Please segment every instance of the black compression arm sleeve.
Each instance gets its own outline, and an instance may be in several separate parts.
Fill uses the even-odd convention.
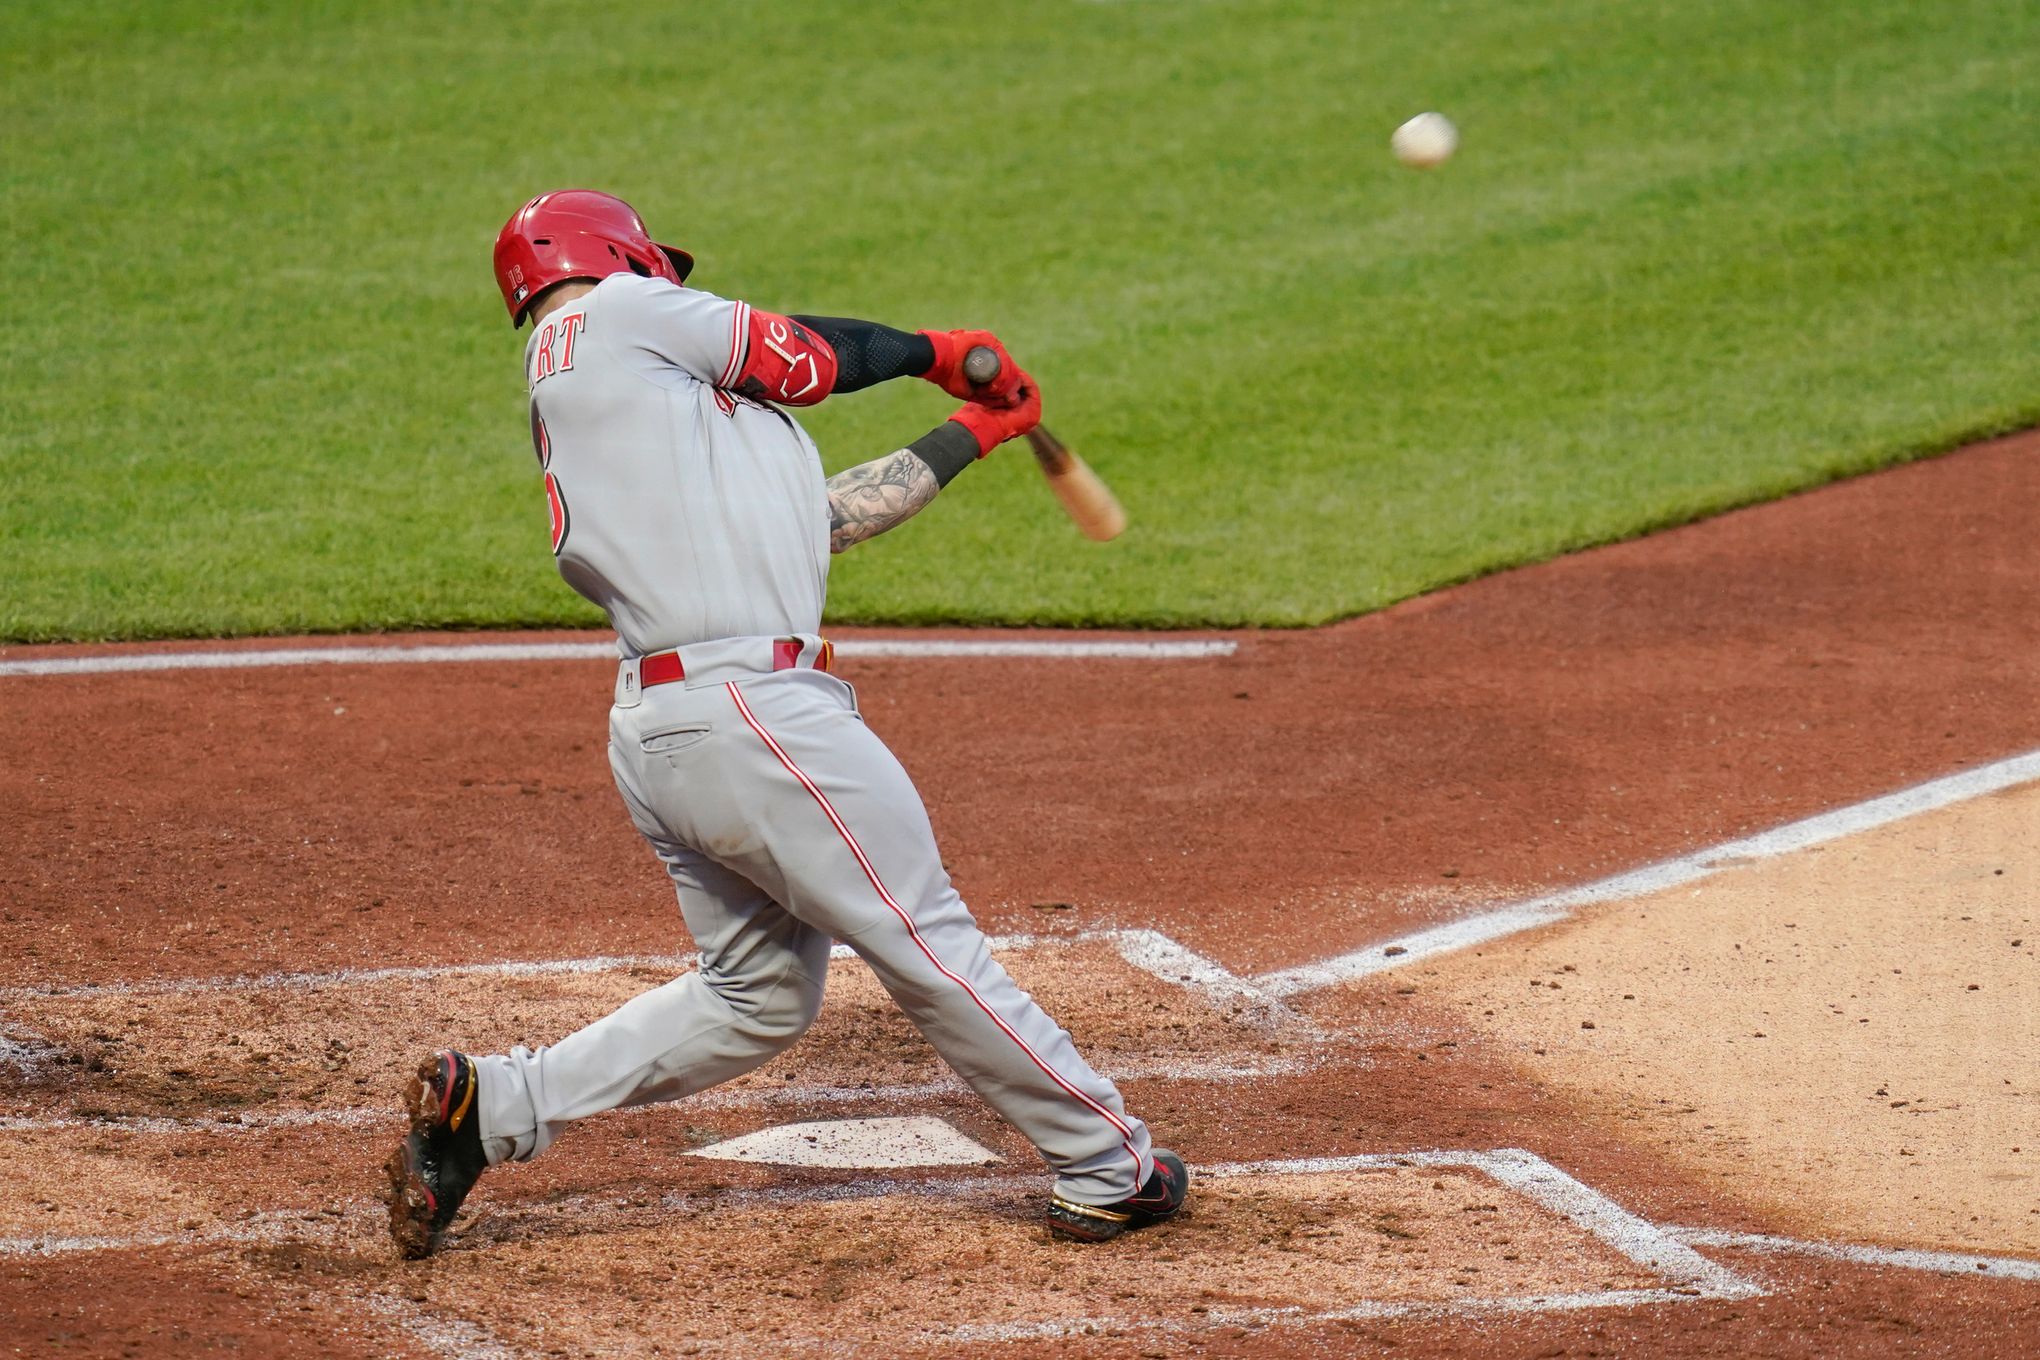
[[[935,363],[934,347],[925,336],[862,320],[794,314],[791,319],[821,336],[837,355],[838,369],[832,393],[851,392],[899,377],[914,376],[927,372]]]
[[[958,422],[948,421],[908,445],[908,449],[925,463],[937,478],[938,486],[944,487],[965,468],[977,461],[980,455],[976,436]]]

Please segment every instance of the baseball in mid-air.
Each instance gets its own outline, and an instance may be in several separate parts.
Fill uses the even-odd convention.
[[[1440,164],[1452,156],[1458,145],[1458,132],[1451,120],[1441,113],[1431,111],[1418,114],[1400,125],[1392,135],[1390,145],[1392,152],[1401,163],[1412,168],[1427,169]]]

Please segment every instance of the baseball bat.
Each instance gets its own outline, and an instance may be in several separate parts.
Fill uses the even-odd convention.
[[[1049,486],[1082,533],[1095,541],[1109,541],[1125,530],[1128,517],[1112,492],[1084,460],[1041,425],[1028,432],[1027,438]],[[980,387],[998,380],[1002,367],[997,353],[988,346],[973,346],[963,359],[962,370],[968,381]]]

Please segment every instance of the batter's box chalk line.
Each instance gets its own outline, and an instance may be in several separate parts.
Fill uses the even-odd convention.
[[[1537,1155],[1519,1148],[1486,1151],[1430,1151],[1195,1165],[1198,1178],[1415,1169],[1466,1169],[1481,1172],[1584,1230],[1626,1258],[1663,1276],[1663,1287],[1461,1299],[1449,1303],[1361,1300],[1333,1311],[1239,1309],[1205,1314],[1203,1325],[1291,1325],[1322,1321],[1494,1313],[1526,1313],[1754,1297],[1765,1292],[1760,1285],[1700,1255],[1696,1248],[1816,1257],[1859,1265],[2040,1283],[2040,1260],[1805,1240],[1741,1231],[1652,1224]],[[692,1212],[706,1203],[771,1205],[831,1202],[910,1194],[952,1201],[1009,1194],[1038,1185],[1039,1176],[1004,1173],[963,1178],[876,1177],[819,1185],[665,1192],[657,1196],[574,1195],[543,1204],[486,1206],[455,1234],[455,1243],[482,1250],[495,1241],[518,1240],[560,1229],[652,1228],[662,1215]],[[166,1235],[0,1237],[0,1259],[163,1248],[254,1244],[343,1246],[375,1238],[382,1231],[382,1213],[374,1206],[353,1206],[337,1216],[317,1210],[263,1211],[246,1220]],[[1185,1331],[1185,1324],[1098,1316],[1016,1329],[987,1326],[954,1334],[957,1340],[994,1340],[1152,1327]],[[392,1307],[450,1340],[472,1326],[392,1298]]]
[[[391,1104],[301,1110],[224,1112],[197,1116],[50,1116],[0,1115],[0,1132],[32,1133],[87,1129],[111,1133],[180,1135],[197,1134],[230,1135],[309,1127],[401,1128],[404,1116]],[[673,1102],[603,1112],[588,1118],[605,1122],[668,1118],[678,1106],[694,1111],[834,1108],[851,1105],[897,1106],[963,1095],[972,1089],[959,1077],[948,1075],[922,1082],[858,1085],[799,1082],[779,1082],[719,1087]],[[1317,1058],[1276,1056],[1240,1062],[1198,1059],[1126,1060],[1113,1063],[1110,1074],[1116,1081],[1150,1080],[1225,1084],[1308,1073],[1323,1065]]]
[[[314,989],[462,977],[525,978],[635,970],[681,973],[698,965],[698,954],[602,955],[577,958],[291,972],[48,986],[0,987],[0,1003],[116,995],[179,995],[250,990]],[[1115,947],[1125,961],[1163,981],[1204,995],[1214,1003],[1258,1007],[1285,1023],[1304,1023],[1301,1017],[1262,988],[1154,929],[1095,929],[1065,934],[1019,933],[986,937],[991,952],[1000,953],[1105,942]],[[839,942],[831,951],[832,960],[855,961],[855,952]]]
[[[1101,1316],[1014,1325],[990,1324],[960,1328],[949,1334],[957,1341],[1026,1340],[1122,1331],[1190,1332],[1217,1327],[1267,1328],[1355,1320],[1556,1312],[1709,1299],[1748,1299],[1765,1293],[1759,1285],[1703,1257],[1663,1229],[1638,1216],[1534,1154],[1517,1148],[1486,1151],[1430,1151],[1194,1166],[1194,1174],[1207,1178],[1379,1171],[1465,1169],[1482,1173],[1591,1235],[1618,1254],[1664,1279],[1662,1287],[1462,1298],[1449,1301],[1359,1300],[1331,1309],[1211,1306],[1197,1321]]]
[[[1117,1080],[1201,1081],[1223,1083],[1299,1074],[1323,1063],[1315,1047],[1330,1037],[1321,1028],[1214,961],[1151,929],[1107,929],[1060,935],[1026,933],[987,937],[994,954],[1105,944],[1135,968],[1267,1030],[1285,1032],[1311,1049],[1302,1055],[1258,1055],[1241,1060],[1173,1057],[1119,1062],[1110,1073]],[[0,1002],[21,1009],[38,1001],[115,996],[195,995],[295,989],[313,991],[452,978],[540,978],[642,970],[676,977],[698,964],[696,954],[597,956],[563,959],[335,970],[0,989]],[[126,1116],[46,1117],[0,1114],[0,1131],[26,1132],[86,1128],[142,1134],[240,1133],[305,1126],[373,1127],[399,1118],[388,1106],[361,1107],[169,1117]],[[720,1088],[688,1098],[687,1108],[737,1109],[914,1101],[956,1095],[969,1089],[960,1079],[946,1075],[931,1081],[880,1086],[846,1086],[806,1083]],[[34,1064],[61,1054],[17,1025],[12,1036],[0,1030],[0,1063],[31,1075]],[[656,1116],[662,1107],[648,1107],[604,1117]],[[839,943],[831,954],[838,961],[857,961],[854,952]]]
[[[511,1346],[477,1323],[436,1312],[414,1300],[387,1293],[374,1293],[365,1301],[371,1313],[395,1325],[429,1353],[461,1360],[528,1360],[528,1353]]]
[[[1419,1301],[1356,1298],[1335,1308],[1212,1306],[1194,1319],[1098,1314],[1016,1324],[972,1324],[912,1339],[974,1343],[1037,1340],[1105,1333],[1191,1333],[1226,1327],[1292,1327],[1345,1320],[1556,1312],[1758,1297],[1763,1287],[1702,1256],[1690,1246],[1527,1150],[1499,1149],[1487,1151],[1432,1151],[1195,1165],[1192,1172],[1203,1180],[1410,1170],[1469,1170],[1486,1176],[1581,1230],[1624,1259],[1662,1279],[1659,1286]],[[590,1196],[505,1208],[478,1219],[455,1237],[451,1250],[478,1250],[564,1231],[655,1228],[658,1216],[685,1213],[706,1202],[771,1206],[852,1201],[906,1194],[934,1197],[949,1203],[1004,1197],[1038,1186],[1041,1177],[1002,1173],[958,1179],[873,1178],[819,1186],[785,1186],[700,1192],[670,1192],[648,1203],[641,1197]]]

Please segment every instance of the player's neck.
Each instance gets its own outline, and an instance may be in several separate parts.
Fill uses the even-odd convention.
[[[560,284],[549,290],[536,303],[530,313],[530,322],[535,328],[555,311],[591,291],[596,286],[592,281],[576,280]]]

